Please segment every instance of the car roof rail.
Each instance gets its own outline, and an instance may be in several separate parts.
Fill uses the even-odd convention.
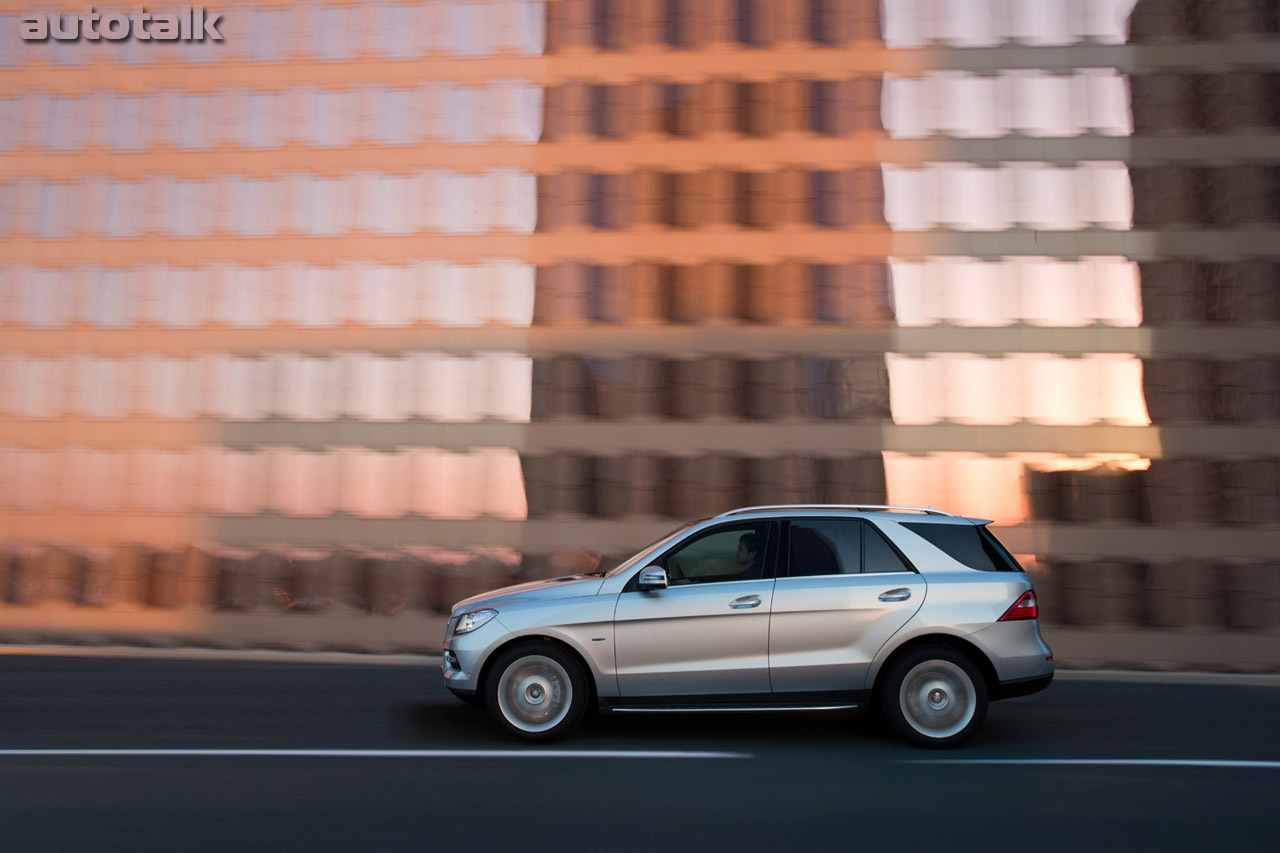
[[[786,504],[782,505],[766,505],[736,508],[719,514],[717,518],[759,511],[788,510],[825,510],[836,509],[879,512],[914,512],[923,514],[950,517],[957,517],[950,513],[929,507],[890,505],[851,504]]]

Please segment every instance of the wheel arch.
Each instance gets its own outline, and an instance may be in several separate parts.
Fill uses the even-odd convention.
[[[581,668],[585,676],[589,689],[588,707],[599,698],[595,671],[581,652],[575,647],[561,638],[541,633],[513,636],[491,650],[482,665],[476,683],[476,692],[478,696],[484,696],[487,689],[487,681],[492,673],[493,665],[506,651],[519,645],[531,643],[543,643],[557,647],[571,655]]]
[[[999,690],[1000,682],[994,666],[986,655],[974,644],[954,635],[938,633],[932,633],[914,637],[896,648],[879,666],[872,688],[872,701],[878,704],[885,677],[890,672],[897,661],[914,650],[924,646],[936,645],[943,646],[962,653],[972,661],[982,674],[987,690],[988,696],[994,699]]]

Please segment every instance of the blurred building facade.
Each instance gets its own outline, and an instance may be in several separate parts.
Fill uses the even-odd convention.
[[[26,43],[16,40],[18,4],[0,2],[0,538],[10,550],[10,602],[31,596],[45,565],[72,566],[82,580],[126,551],[142,573],[195,545],[215,574],[248,564],[290,603],[305,598],[306,578],[394,563],[398,600],[437,608],[469,585],[421,581],[442,566],[482,587],[504,577],[577,569],[627,553],[680,521],[748,503],[818,502],[917,503],[990,518],[1037,575],[1051,618],[1070,626],[1275,632],[1280,599],[1277,469],[1280,169],[1280,14],[1264,0],[555,0],[440,0],[436,2],[226,2],[224,44]]]

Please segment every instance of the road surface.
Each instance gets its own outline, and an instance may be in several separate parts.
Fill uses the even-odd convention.
[[[792,714],[605,715],[552,747],[522,745],[444,691],[433,666],[0,655],[0,850],[593,850],[982,849],[1277,849],[1280,826],[1280,687],[1059,681],[1041,695],[993,704],[983,732],[966,748],[940,752],[915,750],[896,741],[873,715],[828,712]]]

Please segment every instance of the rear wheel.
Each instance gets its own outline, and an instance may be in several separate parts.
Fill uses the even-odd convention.
[[[589,692],[586,677],[580,664],[567,651],[548,643],[526,643],[508,650],[496,661],[485,685],[485,701],[491,716],[510,733],[527,740],[551,740],[567,734],[581,719],[586,709]]]
[[[917,746],[940,748],[956,746],[970,739],[983,724],[988,704],[987,687],[981,672],[967,656],[953,649],[942,646],[925,646],[910,652],[894,664],[886,677],[881,693],[881,704],[885,717],[897,734]]]

